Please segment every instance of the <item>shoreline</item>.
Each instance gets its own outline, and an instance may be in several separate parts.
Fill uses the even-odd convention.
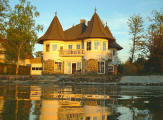
[[[0,75],[0,83],[18,83],[37,84],[48,84],[52,83],[56,84],[75,85],[117,85],[134,86],[163,86],[163,75],[157,75],[139,76],[122,76],[104,75],[44,75],[40,76],[22,75]]]

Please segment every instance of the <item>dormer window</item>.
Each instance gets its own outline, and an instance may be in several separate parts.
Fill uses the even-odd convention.
[[[87,42],[87,51],[90,51],[91,49],[91,42]]]
[[[50,45],[48,44],[46,44],[46,52],[49,52],[50,50]]]

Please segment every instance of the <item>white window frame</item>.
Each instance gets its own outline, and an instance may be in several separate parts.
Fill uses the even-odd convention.
[[[98,61],[98,74],[106,74],[105,73],[105,61]],[[100,73],[99,70],[99,62],[103,62],[104,64],[104,72],[103,73],[101,72],[103,70],[100,70]],[[100,69],[102,68],[101,66]]]
[[[52,51],[56,51],[57,49],[57,44],[53,44],[52,47]]]
[[[82,63],[81,62],[78,62],[76,63],[76,70],[78,72],[78,70],[80,70],[80,72],[82,71]],[[79,67],[79,64],[80,64],[80,67]],[[79,69],[80,68],[80,69]]]
[[[100,44],[100,42],[98,41],[94,41],[94,48],[95,50],[99,50]]]
[[[103,42],[103,51],[106,51],[106,42]]]
[[[68,49],[71,50],[72,50],[73,46],[71,43],[69,46],[68,44]],[[71,46],[71,47],[70,48],[70,46]]]
[[[81,49],[81,48],[80,44],[77,44],[76,47],[76,49]]]

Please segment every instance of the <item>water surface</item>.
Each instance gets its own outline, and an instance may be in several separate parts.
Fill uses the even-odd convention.
[[[10,83],[0,83],[0,120],[163,120],[163,86],[128,86],[106,85],[67,85],[45,84],[26,84],[20,83],[22,84]]]

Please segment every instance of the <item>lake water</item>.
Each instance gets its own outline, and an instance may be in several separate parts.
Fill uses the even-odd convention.
[[[50,84],[41,84],[5,83],[0,83],[0,120],[163,120],[163,86],[128,86],[106,85],[57,85],[52,83]]]

